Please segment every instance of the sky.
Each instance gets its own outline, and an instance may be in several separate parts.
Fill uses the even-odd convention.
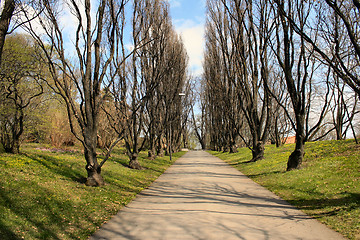
[[[170,5],[170,12],[175,29],[181,36],[184,42],[189,58],[189,69],[192,76],[196,77],[202,74],[202,64],[204,45],[204,32],[205,18],[206,0],[167,0]],[[69,38],[71,38],[76,26],[72,23],[77,19],[72,15],[68,13],[62,17],[63,24],[67,27]],[[72,49],[74,44],[72,40],[67,43],[67,49]],[[0,0],[0,6],[4,2]]]
[[[197,76],[201,75],[202,71],[202,64],[204,45],[204,36],[205,16],[206,0],[168,0],[170,7],[170,13],[172,17],[173,24],[177,32],[181,35],[188,53],[189,59],[189,67],[190,71],[193,76]]]

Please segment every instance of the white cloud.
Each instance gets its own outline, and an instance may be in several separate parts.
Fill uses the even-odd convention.
[[[181,36],[184,42],[189,58],[189,64],[192,71],[194,75],[200,75],[202,72],[202,66],[204,46],[204,23],[196,23],[192,20],[174,20],[176,30]]]

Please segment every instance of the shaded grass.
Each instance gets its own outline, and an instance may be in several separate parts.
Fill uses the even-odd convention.
[[[246,163],[251,157],[251,153],[249,149],[240,149],[238,153],[234,154],[214,152],[209,152],[224,160],[251,178],[256,182],[262,185],[297,207],[350,239],[360,239],[360,146],[355,144],[353,140],[345,141],[329,141],[306,143],[306,152],[303,164],[301,170],[286,171],[286,166],[287,160],[294,148],[294,143],[277,148],[274,146],[266,146],[265,155],[265,159],[259,161],[254,163]]]
[[[129,202],[143,189],[147,187],[172,164],[167,156],[154,160],[146,159],[146,153],[140,153],[139,160],[145,170],[134,170],[127,167],[128,159],[124,154],[123,150],[117,148],[103,168],[102,174],[107,184],[100,188],[86,187],[84,183],[86,178],[85,161],[81,152],[67,152],[63,153],[39,151],[34,148],[40,145],[28,144],[21,149],[22,154],[15,155],[0,153],[0,233],[1,239],[86,239],[102,224]],[[185,153],[175,153],[173,161]]]

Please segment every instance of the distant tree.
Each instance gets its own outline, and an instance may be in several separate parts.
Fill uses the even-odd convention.
[[[197,95],[197,101],[199,104],[200,112],[197,116],[194,111],[194,106],[191,107],[191,116],[192,124],[194,131],[195,135],[203,150],[207,149],[207,137],[208,139],[207,124],[208,118],[206,109],[207,105],[205,97],[205,93],[200,90],[198,93],[194,93]],[[200,80],[203,82],[203,79]]]
[[[41,135],[39,136],[41,141],[48,142],[53,146],[59,148],[65,146],[69,146],[74,145],[78,142],[71,132],[67,113],[66,106],[62,99],[55,95],[47,99],[42,108],[44,108],[42,115],[43,122],[42,126],[37,126],[37,130]],[[79,129],[76,129],[76,132],[79,132]]]
[[[218,53],[211,56],[213,58],[219,58],[218,62],[221,64],[223,76],[216,78],[213,85],[217,84],[224,87],[219,91],[226,92],[224,100],[227,99],[223,107],[225,114],[229,116],[229,121],[222,121],[227,127],[222,131],[223,137],[228,138],[230,151],[235,152],[234,146],[238,135],[243,140],[251,151],[253,156],[251,161],[256,161],[263,158],[264,154],[264,146],[269,134],[269,130],[272,118],[270,96],[268,90],[265,86],[271,77],[268,64],[269,54],[269,41],[272,29],[268,20],[270,15],[270,5],[265,1],[234,1],[236,2],[223,0],[221,1],[208,1],[208,23],[207,34],[209,35],[208,40],[213,42],[212,44],[218,48]],[[246,124],[250,130],[244,134],[250,133],[250,137],[246,136],[240,131],[235,131]],[[241,121],[237,111],[242,111],[240,113],[245,121]],[[220,81],[225,82],[220,85]]]
[[[171,131],[167,130],[175,117],[180,122],[181,106],[178,95],[184,87],[186,72],[186,53],[181,40],[174,30],[171,21],[168,11],[168,5],[165,1],[157,0],[139,0],[134,2],[132,28],[132,45],[137,46],[142,45],[142,48],[135,48],[132,55],[122,67],[117,64],[121,63],[115,60],[112,69],[120,69],[113,73],[116,77],[116,81],[109,89],[114,102],[114,113],[108,112],[108,117],[118,134],[123,136],[129,160],[129,167],[136,169],[142,169],[138,159],[139,152],[149,145],[148,156],[154,160],[156,151],[161,154],[165,141],[168,148],[170,142],[175,143],[175,135],[180,131],[174,127]],[[170,132],[174,141],[169,141]]]
[[[39,60],[34,43],[29,37],[22,35],[15,35],[8,38],[5,43],[3,51],[3,60],[0,69],[0,90],[1,94],[0,109],[0,140],[6,152],[13,153],[19,153],[20,142],[20,138],[24,131],[24,124],[26,116],[26,112],[29,112],[28,108],[34,107],[32,104],[36,98],[40,96],[44,92],[43,81],[44,65]]]
[[[147,132],[147,140],[149,144],[148,156],[153,159],[156,157],[156,149],[160,148],[159,143],[164,136],[165,132],[165,123],[164,90],[165,92],[164,84],[171,76],[173,69],[177,67],[175,60],[170,58],[174,55],[169,51],[173,47],[175,36],[169,13],[169,7],[167,3],[163,1],[156,0],[152,1],[146,1],[154,7],[150,8],[145,6],[145,11],[149,20],[148,24],[149,31],[143,30],[144,37],[149,40],[152,38],[156,40],[151,42],[139,50],[138,60],[141,67],[141,73],[148,91],[148,97],[145,106],[145,117],[144,126]],[[177,79],[173,79],[175,85]]]
[[[272,81],[269,81],[266,86],[269,90],[269,92],[272,96],[270,101],[272,106],[271,123],[269,137],[270,141],[276,145],[277,148],[284,144],[292,129],[291,121],[290,121],[284,106],[289,106],[289,101],[290,101],[284,80],[283,73],[280,71],[275,71],[275,69],[272,69],[274,73],[274,77]],[[293,119],[293,114],[288,112]]]

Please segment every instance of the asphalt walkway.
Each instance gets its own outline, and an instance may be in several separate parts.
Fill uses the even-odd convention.
[[[274,239],[292,240],[297,239],[322,239],[326,240],[335,239],[339,240],[344,238],[324,225],[306,215],[264,188],[254,182],[221,160],[203,151],[192,151],[184,155],[147,189],[141,192],[136,199],[126,206],[89,239],[93,240],[118,239],[141,240],[164,239],[169,240],[202,239],[206,240],[213,239],[247,239],[251,240]]]

